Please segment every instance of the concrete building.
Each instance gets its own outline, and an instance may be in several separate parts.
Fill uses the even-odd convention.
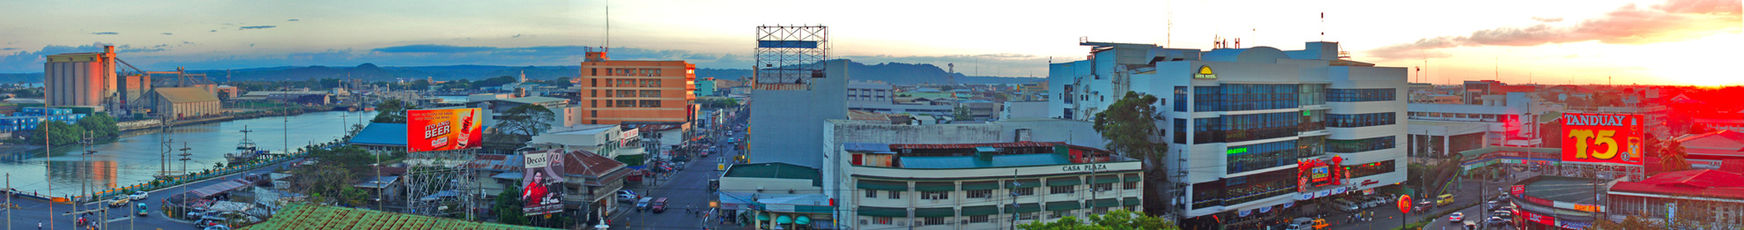
[[[713,77],[695,81],[695,88],[694,95],[697,97],[705,97],[722,96],[717,94],[716,85]]]
[[[51,55],[47,56],[47,61],[44,65],[44,93],[50,106],[91,106],[102,108],[109,98],[115,95],[118,89],[116,78],[115,53],[113,46],[104,46],[103,52],[97,53],[72,53]]]
[[[750,107],[747,132],[747,162],[752,163],[781,162],[812,168],[820,168],[823,161],[821,151],[825,124],[829,120],[847,119],[847,99],[846,88],[848,80],[846,60],[834,60],[826,62],[823,78],[813,78],[805,84],[789,84],[757,83],[749,101],[755,105]]]
[[[1339,45],[1332,42],[1308,42],[1303,50],[1280,50],[1272,47],[1222,48],[1207,50],[1166,48],[1148,44],[1083,42],[1092,49],[1088,60],[1050,64],[1048,82],[1050,90],[1049,116],[1087,121],[1129,92],[1158,96],[1158,127],[1165,130],[1153,139],[1170,145],[1162,164],[1171,176],[1145,189],[1160,192],[1159,198],[1147,203],[1147,211],[1179,219],[1184,227],[1219,226],[1238,228],[1263,228],[1288,221],[1293,203],[1399,184],[1406,179],[1406,152],[1397,146],[1404,145],[1406,126],[1398,122],[1406,113],[1406,69],[1381,66],[1339,58]]]
[[[556,128],[531,138],[527,145],[544,149],[558,149],[581,150],[595,153],[609,158],[618,159],[622,157],[635,157],[640,158],[645,152],[640,143],[641,137],[635,129],[625,130],[619,125],[576,125],[576,126]]]
[[[1535,101],[1526,93],[1516,92],[1486,95],[1476,104],[1465,103],[1453,104],[1431,103],[1411,103],[1407,105],[1407,114],[1409,125],[1407,146],[1411,156],[1438,157],[1446,157],[1452,154],[1489,145],[1522,146],[1536,146],[1543,143],[1537,132],[1538,117],[1542,112],[1534,110]]]
[[[822,194],[823,190],[818,169],[780,162],[736,164],[726,169],[719,180],[719,189],[716,195],[722,211],[740,217],[742,221],[750,221],[749,225],[756,229],[777,229],[773,226],[781,226],[781,229],[821,229],[817,226],[828,226],[832,219],[829,197]],[[797,228],[797,226],[811,226],[808,228]]]
[[[979,124],[895,125],[833,119],[826,129],[824,179],[826,195],[837,198],[841,229],[913,228],[918,229],[1003,229],[1017,224],[1104,212],[1111,208],[1135,208],[1140,206],[1140,162],[1087,146],[1100,146],[1105,143],[1088,122],[1072,120],[1037,120],[1003,121]]]
[[[848,105],[849,110],[894,114],[920,114],[942,116],[949,116],[953,111],[953,107],[949,105],[935,105],[931,103],[898,103],[893,93],[895,91],[891,85],[881,81],[850,81],[847,91]]]
[[[580,78],[575,82],[580,87],[579,98],[580,112],[584,113],[580,120],[585,124],[658,123],[686,123],[694,116],[691,101],[695,99],[695,65],[682,61],[643,61],[609,60],[604,50],[596,52],[587,52],[585,61],[580,63]]]
[[[151,113],[157,116],[166,117],[177,119],[193,118],[220,115],[223,111],[219,99],[210,91],[204,89],[191,87],[169,87],[167,88],[154,88],[152,92],[140,100],[137,108],[149,108]]]
[[[1044,119],[1048,118],[1048,102],[1044,101],[1009,101],[1003,103],[997,120],[1028,119]]]

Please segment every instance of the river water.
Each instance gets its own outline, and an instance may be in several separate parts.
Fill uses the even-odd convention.
[[[40,151],[21,153],[6,153],[0,164],[0,172],[10,173],[11,185],[22,192],[50,193],[48,184],[53,183],[53,194],[71,195],[81,193],[81,185],[88,185],[88,191],[100,191],[106,188],[138,184],[150,181],[164,166],[160,157],[161,139],[165,134],[155,129],[148,131],[135,131],[124,134],[119,140],[92,145],[89,149],[97,152],[86,156],[83,147],[75,145],[52,148],[52,157],[43,158]],[[242,129],[253,130],[247,136],[261,149],[276,153],[283,152],[288,143],[291,150],[313,143],[329,142],[343,136],[348,127],[373,118],[375,112],[349,112],[330,111],[309,113],[287,117],[271,117],[177,126],[170,136],[174,142],[167,170],[180,171],[183,166],[177,155],[185,144],[191,154],[186,164],[186,170],[195,172],[213,167],[215,162],[225,162],[224,154],[233,152],[244,137]]]

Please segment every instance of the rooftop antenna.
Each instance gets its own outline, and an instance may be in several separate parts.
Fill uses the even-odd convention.
[[[1493,80],[1499,81],[1499,56],[1495,57],[1494,56],[1493,69],[1494,73]]]
[[[603,51],[609,51],[610,41],[610,27],[609,0],[607,0],[604,7],[605,13],[605,35]]]
[[[1321,27],[1320,38],[1321,41],[1326,41],[1325,36],[1326,25],[1325,24],[1325,18],[1326,20],[1324,9],[1323,10],[1320,14]]]
[[[1168,13],[1167,24],[1165,46],[1172,47],[1172,28],[1173,24],[1172,22],[1173,16],[1173,12],[1172,1],[1166,1],[1166,7],[1168,8],[1167,15]],[[1051,57],[1050,62],[1051,64]]]

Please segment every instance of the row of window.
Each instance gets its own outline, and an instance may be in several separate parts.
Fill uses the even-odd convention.
[[[600,100],[590,100],[590,106],[596,108],[638,108],[636,107],[645,108],[658,108],[662,105],[660,100],[604,100],[604,106],[599,105]],[[592,115],[597,118],[597,111],[594,111],[596,114]]]
[[[1395,100],[1396,89],[1388,88],[1377,88],[1373,89],[1330,89],[1327,100],[1335,102],[1353,102],[1376,101],[1391,101]]]
[[[1390,112],[1384,112],[1380,113],[1352,114],[1330,114],[1327,119],[1327,126],[1333,127],[1348,128],[1387,125],[1391,125],[1396,123],[1396,113]]]
[[[604,79],[604,85],[601,84],[601,79],[596,78],[594,79],[590,79],[590,87],[646,87],[655,88],[663,86],[661,79]]]
[[[1338,139],[1327,140],[1327,151],[1337,153],[1353,153],[1378,150],[1395,148],[1395,136],[1384,136],[1380,137],[1351,140],[1336,140]]]
[[[661,97],[661,90],[604,90],[604,97],[651,97],[656,98]],[[590,96],[595,97],[601,97],[600,90],[590,90]]]
[[[1227,165],[1227,173],[1236,173],[1294,164],[1298,156],[1299,151],[1296,140],[1229,147],[1226,154]]]
[[[1225,178],[1220,180],[1192,185],[1192,198],[1191,209],[1195,209],[1230,204],[1238,204],[1286,194],[1296,191],[1295,176],[1297,172],[1293,170],[1280,170],[1233,178]]]
[[[880,198],[879,194],[886,194],[885,198],[892,199],[902,199],[902,194],[906,191],[896,190],[886,190],[862,189],[864,197],[869,198]],[[921,200],[948,200],[951,196],[951,192],[947,191],[919,191]],[[1067,185],[1065,186],[1048,186],[1049,190],[1049,194],[1074,194],[1078,191],[1075,185]],[[990,198],[993,190],[989,189],[983,189],[981,190],[964,190],[965,198]],[[1008,188],[1007,190],[1016,196],[1028,196],[1036,194],[1034,186],[1024,188]],[[1089,189],[1099,192],[1113,191],[1114,187],[1113,183],[1102,183],[1100,184],[1091,184]],[[1121,188],[1127,190],[1138,189],[1138,182],[1121,182]]]
[[[1346,172],[1349,176],[1349,178],[1357,178],[1393,172],[1395,171],[1394,160],[1387,160],[1357,165],[1343,166]]]
[[[656,76],[662,74],[662,69],[636,68],[590,68],[590,76],[599,76],[603,72],[609,76]]]
[[[1213,118],[1200,118],[1194,120],[1194,143],[1234,142],[1294,136],[1297,134],[1301,120],[1297,112],[1283,112],[1281,113],[1231,115]]]
[[[896,225],[901,226],[903,223],[895,221],[896,217],[870,217],[860,219],[860,224],[865,225]],[[952,217],[919,217],[914,225],[918,227],[923,226],[946,225]],[[964,224],[971,223],[990,223],[994,218],[990,215],[969,215],[964,217],[959,221]],[[1068,216],[1077,216],[1078,210],[1060,210],[1056,211],[1047,211],[1047,218],[1054,219],[1062,218]],[[1036,220],[1039,216],[1039,212],[1020,212],[1015,215],[1015,220],[1022,221]],[[1108,207],[1098,207],[1087,209],[1085,215],[1099,215],[1104,214],[1112,209]],[[1137,205],[1123,207],[1129,210],[1136,210]]]
[[[1300,86],[1295,84],[1228,84],[1217,86],[1194,86],[1194,100],[1193,104],[1195,111],[1234,111],[1297,108],[1300,103],[1298,99]]]

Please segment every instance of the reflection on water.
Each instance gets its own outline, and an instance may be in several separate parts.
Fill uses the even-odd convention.
[[[374,116],[374,112],[317,112],[288,117],[271,117],[193,125],[177,126],[171,136],[173,145],[166,148],[173,151],[167,158],[171,161],[165,163],[161,150],[165,149],[160,138],[166,134],[155,131],[132,132],[113,142],[95,144],[89,148],[97,153],[84,156],[82,147],[76,146],[59,147],[52,149],[52,157],[43,158],[40,151],[29,153],[8,153],[4,160],[0,160],[0,171],[10,174],[13,186],[24,192],[48,192],[48,183],[53,183],[55,194],[79,194],[82,183],[90,183],[89,191],[147,182],[162,170],[181,171],[185,165],[176,155],[184,145],[189,148],[190,160],[185,162],[187,171],[198,171],[214,167],[215,163],[225,162],[224,154],[236,151],[235,147],[243,138],[242,129],[246,128],[255,131],[247,135],[263,150],[283,153],[289,145],[291,150],[313,143],[331,142],[342,136],[348,126],[366,122]]]

